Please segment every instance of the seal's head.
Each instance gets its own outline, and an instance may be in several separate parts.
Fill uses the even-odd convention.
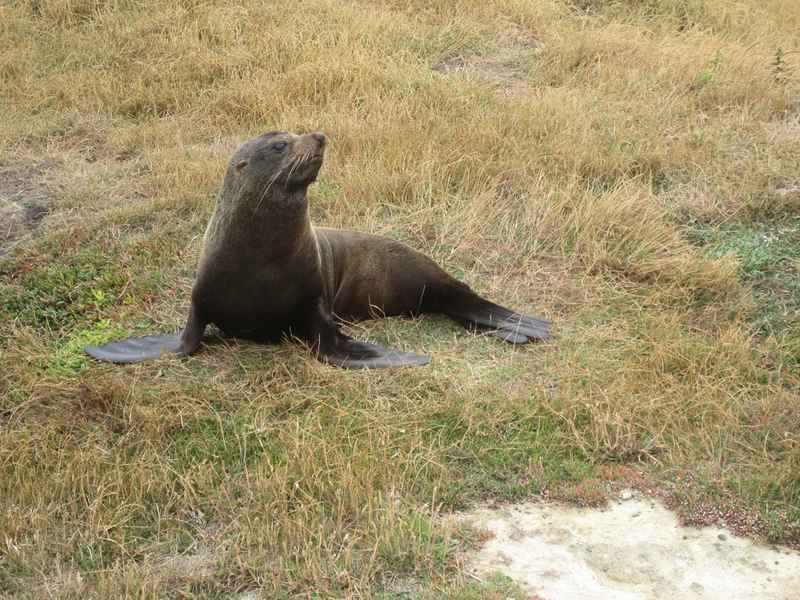
[[[323,161],[326,138],[322,132],[316,132],[300,135],[282,131],[272,131],[243,143],[237,150],[231,160],[226,177],[226,183],[243,191],[248,195],[257,195],[263,199],[270,191],[274,194],[290,193],[305,190],[316,178]]]

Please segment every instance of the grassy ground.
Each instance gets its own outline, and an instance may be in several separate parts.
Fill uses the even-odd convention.
[[[541,495],[598,503],[613,478],[640,478],[666,492],[688,521],[723,520],[775,541],[800,543],[800,41],[800,5],[780,0],[541,0],[372,2],[315,0],[266,4],[185,1],[20,0],[0,3],[0,164],[18,192],[21,179],[50,205],[37,235],[0,261],[0,593],[12,598],[219,597],[259,589],[265,598],[521,598],[504,581],[478,582],[460,575],[459,553],[476,535],[437,517],[482,500],[508,500]],[[275,128],[325,131],[332,140],[320,181],[310,190],[314,222],[392,235],[426,252],[493,300],[554,320],[556,341],[516,350],[436,318],[375,321],[355,327],[359,337],[434,356],[427,369],[347,373],[321,365],[298,345],[210,347],[195,357],[121,368],[87,361],[81,345],[129,333],[177,329],[183,323],[201,238],[226,162],[238,140]]]

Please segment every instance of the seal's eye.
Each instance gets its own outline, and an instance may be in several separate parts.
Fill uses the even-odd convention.
[[[275,143],[271,146],[274,151],[279,153],[284,151],[288,143],[284,141],[280,141]]]

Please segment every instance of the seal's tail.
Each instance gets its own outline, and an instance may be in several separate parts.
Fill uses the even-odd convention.
[[[503,307],[481,297],[473,292],[468,286],[464,285],[449,289],[449,293],[445,294],[440,303],[440,310],[467,328],[472,329],[488,330],[489,334],[513,344],[523,344],[533,340],[543,341],[550,339],[550,322],[539,317],[522,314]]]

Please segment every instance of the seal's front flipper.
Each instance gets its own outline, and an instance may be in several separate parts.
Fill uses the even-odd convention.
[[[318,359],[333,366],[350,369],[373,369],[412,366],[424,366],[430,362],[430,357],[403,352],[356,340],[340,332],[338,324],[336,324],[320,297],[305,316],[300,337],[309,342]]]
[[[335,366],[350,369],[367,369],[390,368],[410,366],[424,366],[430,362],[430,357],[383,347],[370,343],[358,341],[343,335],[339,334],[333,346],[321,344],[317,355],[322,361]]]
[[[172,353],[184,357],[187,353],[184,349],[181,337],[176,334],[157,334],[142,337],[125,339],[120,341],[112,342],[99,346],[90,345],[85,348],[86,353],[99,360],[116,363],[135,363],[160,357],[164,353]]]
[[[158,334],[112,342],[99,346],[92,345],[85,347],[86,353],[99,360],[116,363],[134,363],[157,358],[166,353],[171,353],[180,356],[187,356],[199,348],[205,328],[205,323],[198,318],[193,304],[190,309],[186,325],[181,334]]]

